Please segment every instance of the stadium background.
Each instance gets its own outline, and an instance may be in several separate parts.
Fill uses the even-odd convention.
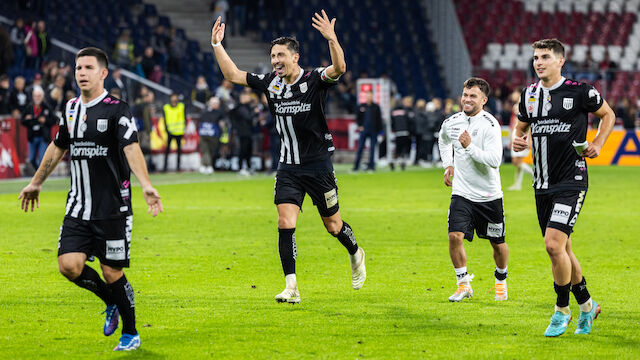
[[[457,110],[462,81],[473,75],[488,79],[494,91],[487,108],[503,125],[504,142],[507,147],[515,92],[533,80],[530,42],[544,37],[559,37],[567,46],[567,62],[564,68],[565,76],[594,84],[617,112],[617,128],[601,158],[590,163],[640,165],[640,143],[635,129],[638,122],[640,86],[640,33],[639,0],[524,1],[517,0],[497,1],[354,1],[241,1],[211,0],[165,1],[118,0],[107,2],[49,0],[23,0],[0,2],[0,75],[9,75],[8,90],[0,86],[0,112],[2,116],[3,161],[0,165],[0,177],[28,175],[34,171],[25,162],[28,156],[26,130],[17,120],[20,116],[10,100],[16,77],[25,77],[27,98],[34,82],[45,89],[47,101],[60,111],[65,99],[77,93],[72,67],[76,50],[86,46],[97,46],[106,50],[110,57],[112,72],[121,68],[123,85],[116,84],[110,75],[106,83],[107,91],[120,86],[119,93],[133,107],[144,103],[140,88],[145,87],[154,92],[154,128],[149,130],[153,153],[162,154],[166,138],[163,123],[156,123],[170,93],[178,92],[187,107],[189,121],[183,147],[185,169],[194,170],[199,166],[197,123],[209,97],[215,95],[223,99],[223,109],[231,109],[243,88],[225,85],[209,45],[211,21],[220,14],[228,24],[225,46],[239,68],[254,72],[269,72],[268,41],[280,35],[294,35],[301,43],[301,65],[307,67],[327,65],[329,61],[328,47],[322,36],[310,26],[310,15],[321,8],[338,19],[336,32],[345,51],[348,68],[339,85],[332,89],[328,102],[328,118],[338,149],[337,162],[351,162],[357,145],[357,130],[353,120],[363,87],[369,86],[365,79],[387,82],[389,91],[376,96],[376,102],[383,100],[384,119],[389,123],[389,113],[405,95],[442,105],[437,107],[439,122]],[[251,106],[257,109],[253,125],[253,165],[255,169],[270,169],[269,142],[277,139],[270,135],[269,116],[255,95]],[[233,122],[228,121],[229,142],[223,146],[216,168],[239,171],[237,163],[238,146]],[[380,153],[382,161],[392,155],[393,133],[388,127]],[[38,32],[37,21],[44,21],[45,31]],[[19,19],[28,25],[17,29],[15,22]],[[421,131],[437,133],[439,125]],[[154,162],[161,165],[163,155],[155,155]],[[34,37],[21,44],[32,29]],[[62,95],[51,95],[56,87]],[[505,150],[505,161],[509,162],[509,152]]]

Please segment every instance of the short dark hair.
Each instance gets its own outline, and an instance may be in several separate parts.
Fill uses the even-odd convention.
[[[481,78],[475,77],[471,77],[464,82],[464,88],[470,89],[476,86],[484,93],[486,97],[489,97],[491,90],[490,86],[487,81]]]
[[[548,49],[558,55],[565,56],[565,49],[563,43],[554,37],[553,39],[543,39],[537,41],[532,44],[533,49]]]
[[[88,56],[92,56],[96,58],[99,65],[105,68],[108,68],[108,58],[105,52],[99,48],[93,47],[87,47],[87,48],[80,49],[76,55],[76,60],[81,57]]]
[[[299,43],[295,37],[291,36],[292,37],[280,37],[275,39],[271,41],[271,47],[270,51],[272,49],[274,45],[286,45],[288,49],[294,52],[295,53],[299,53]]]

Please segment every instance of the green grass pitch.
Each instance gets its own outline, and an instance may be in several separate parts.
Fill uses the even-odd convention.
[[[455,289],[455,278],[448,254],[446,220],[450,191],[442,183],[442,170],[346,174],[346,167],[338,167],[341,213],[354,229],[358,242],[366,251],[368,280],[360,291],[351,290],[347,251],[325,231],[311,200],[307,197],[295,231],[298,242],[298,278],[302,301],[300,305],[278,304],[272,298],[285,286],[277,250],[277,218],[273,200],[273,178],[260,175],[244,181],[231,174],[215,174],[212,178],[195,174],[153,176],[152,180],[162,195],[165,212],[155,219],[148,215],[139,188],[134,188],[134,224],[131,268],[126,272],[136,292],[137,326],[142,338],[142,348],[131,354],[113,354],[120,331],[108,339],[102,335],[103,306],[96,296],[68,282],[58,273],[56,258],[58,234],[64,211],[68,179],[52,179],[45,185],[40,208],[34,213],[20,213],[17,194],[26,181],[0,182],[0,359],[148,358],[153,359],[231,358],[244,359],[283,358],[335,359],[448,358],[532,359],[569,358],[587,359],[640,358],[640,243],[637,238],[640,227],[640,168],[590,167],[590,188],[573,237],[573,248],[581,263],[592,295],[603,309],[590,336],[573,335],[579,310],[572,295],[570,304],[575,321],[561,338],[543,337],[555,301],[550,266],[537,223],[532,189],[505,193],[507,241],[511,251],[509,266],[509,301],[495,302],[491,293],[494,267],[490,245],[483,239],[465,242],[469,271],[475,274],[473,299],[451,304],[446,299]],[[503,188],[509,187],[513,178],[513,166],[502,166]]]

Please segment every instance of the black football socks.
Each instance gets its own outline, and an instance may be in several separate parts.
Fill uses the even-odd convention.
[[[108,305],[114,304],[112,297],[111,291],[105,282],[101,279],[99,275],[94,269],[87,265],[85,265],[80,275],[73,282],[77,285],[94,293]]]
[[[122,334],[123,333],[134,335],[138,333],[135,326],[135,308],[134,293],[131,285],[124,275],[118,280],[108,285],[113,295],[113,299],[118,308],[123,324]]]
[[[569,304],[569,295],[571,287],[571,283],[570,282],[565,285],[559,285],[555,283],[554,284],[554,289],[557,294],[557,299],[556,306],[560,308],[564,308],[568,306]]]
[[[349,225],[349,224],[343,221],[343,225],[340,231],[337,235],[334,235],[340,242],[348,251],[350,255],[354,255],[358,250],[358,246],[353,231]]]
[[[278,247],[279,251],[280,258],[282,266],[285,276],[291,274],[295,274],[295,269],[297,253],[295,233],[295,228],[290,229],[278,229],[279,235]]]

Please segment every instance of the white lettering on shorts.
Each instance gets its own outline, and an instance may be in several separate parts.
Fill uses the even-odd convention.
[[[572,210],[571,206],[562,204],[556,203],[552,211],[551,217],[549,221],[564,224],[568,224],[570,215]]]
[[[324,193],[324,195],[326,203],[326,208],[330,208],[334,206],[338,203],[338,198],[336,189],[332,189],[331,191]]]
[[[126,256],[125,249],[125,239],[119,240],[106,240],[106,248],[105,255],[106,259],[113,260],[125,260]]]

